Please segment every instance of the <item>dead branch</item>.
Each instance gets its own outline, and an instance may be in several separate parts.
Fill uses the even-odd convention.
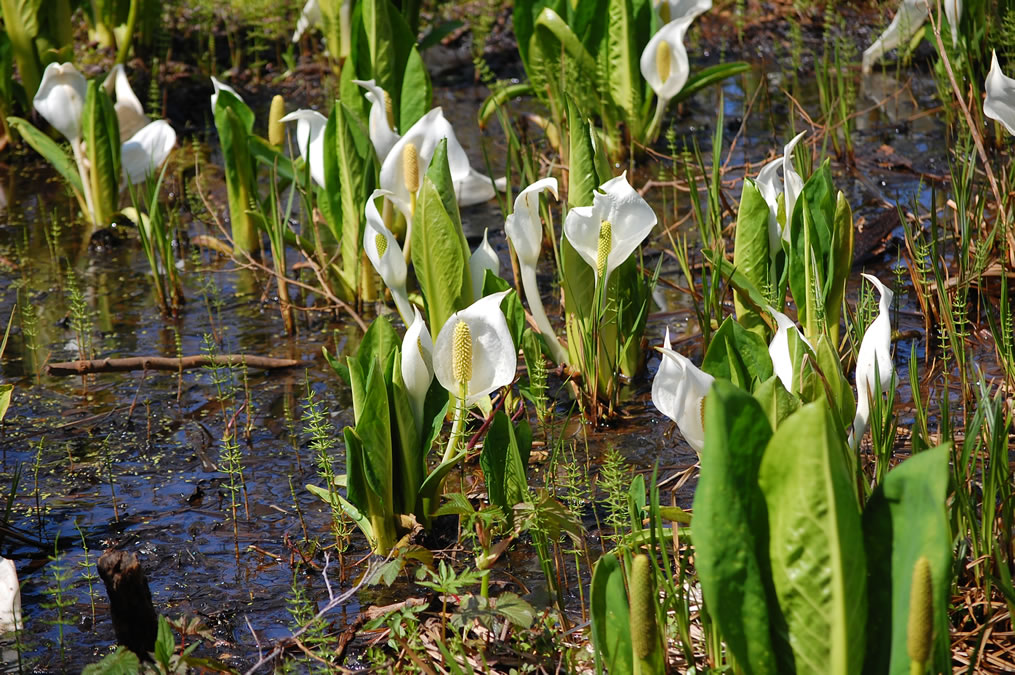
[[[233,354],[225,355],[200,355],[181,357],[146,356],[123,358],[111,358],[51,363],[46,366],[46,374],[53,376],[63,376],[82,375],[92,373],[123,372],[142,370],[178,371],[209,366],[240,366],[244,364],[248,367],[268,370],[301,366],[301,360]]]

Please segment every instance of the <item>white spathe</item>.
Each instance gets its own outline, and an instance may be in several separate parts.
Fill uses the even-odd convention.
[[[72,63],[50,63],[46,68],[38,90],[33,100],[33,106],[43,118],[73,144],[80,142],[83,110],[87,91],[87,83],[85,79]]]
[[[0,633],[7,633],[23,628],[22,620],[20,586],[14,561],[6,558],[0,558]]]
[[[137,132],[121,146],[121,160],[123,172],[126,178],[132,185],[142,182],[159,168],[168,157],[176,142],[176,133],[169,123],[164,120],[157,120],[148,124]]]
[[[381,187],[393,193],[390,199],[411,225],[412,213],[412,199],[405,182],[405,154],[407,145],[414,145],[417,153],[418,177],[421,184],[438,143],[443,139],[447,138],[447,153],[450,172],[457,200],[460,205],[465,206],[484,202],[494,197],[496,193],[490,178],[474,170],[452,127],[444,116],[441,107],[431,110],[414,124],[393,146],[382,163],[379,180]]]
[[[769,352],[775,374],[780,380],[787,391],[793,391],[794,367],[789,345],[789,331],[795,331],[799,339],[813,352],[814,347],[801,332],[794,321],[786,315],[771,307],[767,307],[768,312],[775,318],[777,325],[777,330],[769,345]]]
[[[543,229],[539,212],[539,194],[545,190],[558,200],[558,183],[556,177],[548,177],[536,181],[522,190],[515,198],[513,213],[509,214],[505,221],[505,232],[514,249],[518,262],[522,285],[533,319],[542,334],[555,362],[559,364],[567,364],[567,352],[560,343],[550,324],[544,308],[536,278],[536,269],[543,239]]]
[[[435,376],[444,388],[457,396],[461,385],[465,386],[465,406],[470,407],[487,395],[513,381],[517,366],[517,350],[512,340],[506,319],[500,307],[500,303],[509,291],[502,291],[480,299],[465,309],[451,315],[440,331],[434,345],[433,362]],[[466,382],[457,382],[454,372],[454,361],[464,355],[454,353],[454,339],[457,325],[463,321],[468,327],[468,333],[471,344],[471,378]]]
[[[687,53],[683,43],[686,31],[697,14],[693,14],[674,19],[659,29],[648,42],[640,58],[640,69],[642,75],[661,101],[660,105],[665,106],[683,87],[689,77],[689,66]],[[669,61],[664,73],[660,71],[660,48],[665,49]],[[662,42],[667,43],[667,47],[661,47]]]
[[[352,82],[366,89],[365,97],[371,105],[369,113],[368,126],[368,133],[379,162],[383,163],[392,148],[399,139],[399,135],[392,127],[389,121],[387,110],[387,93],[372,79],[366,81],[356,80]]]
[[[704,401],[714,381],[713,377],[697,368],[690,360],[669,348],[669,335],[667,330],[664,346],[660,349],[662,360],[653,380],[651,398],[655,407],[675,423],[686,441],[700,457],[705,443],[705,434],[703,418]]]
[[[572,208],[567,214],[564,225],[564,234],[578,253],[596,272],[597,284],[607,282],[610,274],[632,254],[651,232],[657,221],[656,215],[651,207],[628,182],[625,172],[600,186],[599,190],[594,193],[592,206]],[[604,222],[610,225],[609,241],[604,243],[607,249],[603,279],[599,279],[598,261]]]
[[[500,270],[500,260],[495,250],[488,242],[488,230],[484,229],[483,240],[470,257],[470,272],[474,299],[481,299],[486,270],[491,271],[495,276],[499,276]]]
[[[228,91],[242,101],[244,100],[235,89],[229,85],[222,82],[213,76],[209,79],[211,79],[214,91],[210,97],[212,113],[213,117],[214,117],[216,105],[218,98],[219,92],[224,91]]]
[[[985,116],[1001,123],[1009,133],[1015,135],[1015,79],[1005,76],[1001,70],[995,50],[992,54],[991,67],[985,82],[985,90],[986,94],[983,106],[983,111]]]
[[[433,364],[433,342],[426,325],[417,308],[412,306],[413,318],[407,329],[403,339],[401,350],[401,374],[409,399],[417,429],[423,434],[422,428],[425,399],[434,377]]]
[[[803,188],[803,180],[794,168],[792,158],[796,146],[806,133],[806,131],[800,133],[784,146],[784,155],[767,163],[761,170],[756,180],[756,184],[769,207],[769,247],[770,257],[774,258],[781,249],[780,238],[789,243],[792,215],[795,204]],[[781,229],[777,218],[779,193],[784,195],[785,223]],[[781,167],[783,174],[781,179],[777,173]]]
[[[308,0],[305,4],[299,17],[297,23],[296,28],[292,37],[292,42],[298,42],[304,32],[311,26],[323,23],[323,15],[318,0]]]
[[[413,307],[408,299],[406,284],[407,274],[407,267],[402,250],[395,236],[386,226],[377,208],[375,201],[378,197],[390,198],[390,193],[381,189],[377,189],[369,196],[365,209],[366,222],[364,228],[363,248],[368,258],[386,286],[390,290],[398,312],[405,324],[410,325],[413,315]]]
[[[321,187],[325,187],[324,152],[324,133],[328,118],[316,111],[308,109],[301,109],[292,112],[280,118],[280,122],[297,122],[296,133],[297,145],[301,156],[310,166],[311,179]]]
[[[874,43],[864,51],[862,58],[862,70],[865,75],[870,72],[874,64],[887,52],[907,42],[922,26],[928,15],[928,0],[903,0],[896,14],[889,25]]]
[[[878,289],[880,295],[878,315],[867,329],[862,338],[857,358],[856,374],[857,402],[856,414],[849,440],[852,448],[857,448],[867,428],[870,410],[870,400],[876,389],[883,393],[894,387],[895,371],[891,351],[891,332],[890,307],[894,296],[893,292],[875,277],[868,274],[861,274]]]
[[[151,122],[145,114],[141,103],[131,88],[124,66],[120,64],[116,64],[107,76],[103,83],[103,87],[114,99],[114,108],[118,121],[121,143],[125,142]]]
[[[662,24],[665,24],[683,17],[687,17],[694,18],[712,8],[712,0],[654,0],[653,4]]]

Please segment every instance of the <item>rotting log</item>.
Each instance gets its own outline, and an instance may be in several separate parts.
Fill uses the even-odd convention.
[[[157,634],[157,617],[147,579],[135,553],[119,550],[108,550],[100,557],[97,564],[99,574],[105,585],[110,601],[110,610],[117,643],[133,651],[141,660],[150,660],[150,654],[154,651]]]
[[[284,359],[246,355],[229,354],[225,355],[200,355],[181,357],[146,356],[123,358],[111,358],[49,363],[46,368],[46,374],[53,376],[68,376],[94,373],[123,372],[141,370],[178,371],[209,366],[243,366],[265,370],[287,368],[299,366],[303,362],[295,359]]]

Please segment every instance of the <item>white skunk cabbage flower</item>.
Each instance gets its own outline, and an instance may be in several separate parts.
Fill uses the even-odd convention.
[[[372,79],[366,81],[356,80],[352,82],[366,89],[365,97],[371,105],[368,122],[368,133],[379,162],[383,163],[391,149],[400,138],[397,132],[393,128],[390,96]]]
[[[902,0],[899,9],[889,25],[877,40],[864,51],[862,58],[862,71],[864,75],[870,73],[873,65],[882,58],[885,53],[908,42],[920,29],[928,16],[928,4],[926,0]],[[950,12],[949,19],[953,26],[953,43],[957,35],[957,21],[952,21]],[[946,0],[947,5],[958,0]]]
[[[697,368],[689,359],[670,348],[668,328],[661,350],[662,360],[653,380],[651,398],[655,407],[675,423],[686,441],[700,457],[705,442],[704,419],[704,407],[705,399],[714,381],[713,377]]]
[[[687,53],[683,43],[685,34],[696,14],[690,14],[673,20],[667,23],[652,36],[642,53],[640,60],[640,69],[642,75],[659,98],[659,105],[663,107],[682,89],[689,76],[689,66]]]
[[[495,276],[500,274],[500,260],[494,248],[488,243],[488,231],[484,229],[483,240],[470,257],[470,272],[473,290],[473,298],[478,299],[482,297],[483,286],[485,277],[485,272],[489,269]]]
[[[1001,123],[1009,133],[1015,135],[1015,79],[1005,76],[1000,69],[995,50],[992,54],[991,67],[985,82],[986,95],[983,106],[984,115]]]
[[[417,429],[423,434],[422,428],[425,399],[434,377],[433,362],[433,342],[426,325],[417,308],[412,306],[413,318],[404,335],[401,348],[401,374],[408,396]]]
[[[800,133],[785,145],[783,156],[767,163],[761,170],[756,180],[756,185],[770,208],[769,225],[769,251],[772,258],[781,250],[780,237],[789,243],[791,218],[795,204],[803,188],[803,180],[794,168],[792,158],[796,146],[807,131]],[[777,219],[778,197],[780,193],[784,194],[785,225],[781,230]],[[781,167],[783,171],[783,178],[779,179],[778,172]]]
[[[515,251],[518,260],[522,286],[533,318],[551,352],[551,357],[559,364],[567,364],[567,352],[560,343],[546,315],[536,278],[536,269],[543,239],[543,230],[539,213],[539,194],[546,189],[553,195],[554,199],[558,199],[558,183],[556,177],[548,177],[537,181],[522,190],[515,198],[513,212],[505,219],[505,232]]]
[[[280,118],[280,122],[297,122],[296,134],[297,144],[301,157],[310,164],[310,173],[312,180],[321,187],[325,187],[325,176],[323,152],[324,148],[324,133],[328,118],[316,111],[307,109],[301,109],[292,112]]]
[[[867,428],[870,410],[870,399],[875,393],[875,373],[877,373],[880,392],[886,392],[894,386],[895,372],[891,351],[891,332],[890,309],[894,293],[875,277],[867,274],[861,275],[879,289],[880,297],[878,315],[868,328],[862,338],[857,358],[856,374],[857,402],[856,414],[849,440],[851,447],[856,448]]]
[[[365,209],[366,220],[363,245],[365,253],[391,293],[399,313],[406,325],[410,325],[413,317],[412,306],[408,299],[406,287],[407,267],[401,248],[392,232],[386,227],[375,203],[377,197],[391,198],[389,192],[377,188],[369,197]]]
[[[125,142],[150,123],[150,119],[145,114],[141,103],[131,88],[124,66],[120,64],[116,64],[107,76],[102,85],[106,92],[115,97],[114,108],[118,121],[121,143]]]
[[[33,105],[36,110],[50,125],[56,129],[74,146],[81,140],[83,110],[87,91],[87,83],[85,79],[72,63],[50,63],[45,69],[39,88],[33,100]]]
[[[21,605],[20,587],[14,561],[6,558],[0,558],[0,634],[23,629]]]
[[[319,25],[323,23],[323,14],[318,0],[307,0],[298,19],[296,27],[292,37],[292,42],[298,42],[305,31],[313,25]]]
[[[222,82],[213,76],[211,78],[214,90],[210,97],[211,103],[212,115],[214,116],[216,104],[218,99],[219,92],[224,91],[228,91],[242,101],[244,100],[235,89],[229,85]]]
[[[176,133],[170,124],[164,120],[156,120],[146,125],[127,140],[121,147],[121,163],[125,178],[132,185],[142,182],[159,168],[168,157],[177,140]]]
[[[651,207],[627,181],[625,173],[606,182],[594,193],[592,206],[571,208],[564,222],[564,234],[580,255],[595,271],[597,284],[607,284],[610,274],[632,254],[651,232],[657,221],[656,215]]]
[[[664,25],[676,20],[686,17],[695,18],[701,14],[706,12],[712,8],[712,0],[654,0],[653,4],[662,25]]]
[[[382,164],[380,172],[380,184],[382,188],[391,192],[391,201],[405,217],[410,229],[413,216],[415,198],[439,141],[446,138],[449,167],[457,200],[460,205],[465,206],[484,202],[494,197],[496,193],[490,178],[474,170],[452,127],[444,116],[441,108],[437,106],[416,122],[391,148]],[[406,235],[408,241],[411,232]]]
[[[451,315],[439,333],[434,346],[433,365],[435,376],[445,389],[464,400],[466,407],[470,407],[484,397],[513,381],[517,366],[517,350],[512,340],[506,319],[499,305],[509,291],[503,291],[481,298],[465,309]]]
[[[774,373],[780,380],[787,391],[793,391],[794,373],[794,366],[789,345],[789,334],[791,330],[796,331],[798,337],[811,351],[815,351],[813,346],[801,332],[794,321],[784,314],[768,306],[767,311],[775,318],[777,325],[777,330],[769,345],[769,353],[772,361]]]

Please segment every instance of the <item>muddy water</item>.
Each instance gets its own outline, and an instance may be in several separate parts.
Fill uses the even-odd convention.
[[[328,545],[330,516],[302,486],[319,482],[300,416],[308,385],[336,430],[335,471],[343,471],[337,431],[351,422],[349,391],[320,357],[322,345],[341,353],[356,346],[357,332],[353,323],[317,313],[301,318],[298,337],[285,337],[273,298],[274,283],[244,274],[206,253],[186,253],[183,274],[187,303],[178,320],[163,319],[152,298],[146,262],[134,235],[102,237],[103,246],[81,253],[71,204],[47,170],[18,155],[2,174],[6,219],[0,230],[0,254],[21,267],[0,266],[0,317],[7,318],[19,295],[36,309],[35,336],[30,340],[18,318],[2,364],[3,381],[15,383],[14,401],[0,436],[0,485],[8,486],[21,470],[10,521],[17,533],[4,539],[1,553],[17,561],[27,628],[22,653],[32,667],[42,671],[76,670],[109,651],[113,636],[101,581],[89,582],[86,563],[111,546],[136,551],[144,563],[158,611],[171,617],[197,616],[208,626],[217,641],[205,651],[239,668],[257,658],[258,646],[286,636],[293,624],[286,607],[296,584],[318,603],[327,597],[319,571],[292,568],[306,532]],[[837,185],[847,193],[858,217],[872,218],[896,200],[929,206],[929,190],[920,190],[920,174],[947,175],[942,121],[918,113],[934,106],[932,80],[920,78],[900,84],[878,80],[858,101],[861,110],[899,90],[890,105],[867,111],[856,121],[857,168],[834,167]],[[299,358],[304,367],[280,372],[227,373],[224,393],[211,372],[102,374],[86,379],[42,376],[44,363],[76,358],[84,342],[98,356],[200,354],[210,334],[218,352]],[[753,97],[763,77],[760,68],[723,88],[727,151],[735,134],[738,142],[728,161],[731,177],[773,155],[790,136],[790,110],[773,75],[761,96]],[[590,461],[594,463],[608,443],[618,448],[639,471],[658,461],[665,478],[694,465],[695,455],[653,410],[648,398],[649,377],[632,383],[625,393],[624,416],[610,430],[589,436]],[[648,329],[649,341],[657,345],[667,324],[685,353],[697,350],[692,307],[685,293],[665,287]],[[240,447],[249,516],[241,507],[234,532],[227,475],[218,470],[224,427],[233,418],[251,431]],[[483,165],[479,134],[472,122],[482,91],[460,86],[436,94],[477,166]],[[680,144],[695,137],[709,161],[719,93],[711,90],[686,103],[674,122]],[[463,211],[472,244],[486,229],[506,262],[500,210],[494,202]],[[537,588],[539,570],[524,547],[503,568]],[[352,617],[361,604],[390,601],[412,591],[405,584],[394,590],[368,590],[342,610]],[[75,330],[72,297],[75,286],[88,316],[83,329]],[[659,164],[644,164],[631,173],[636,186],[660,174]],[[903,328],[923,326],[910,299],[903,299]],[[680,286],[686,285],[671,257],[665,257],[662,276]],[[345,557],[356,562],[366,553],[363,540],[355,535]],[[896,259],[891,252],[868,264],[883,276]],[[490,131],[490,157],[501,158],[500,136]],[[688,507],[693,492],[685,485],[674,497]],[[647,193],[662,214],[662,190]],[[677,204],[677,216],[688,213],[687,195]],[[669,246],[661,236],[649,256]],[[729,185],[730,198],[736,201],[740,187]],[[659,361],[649,356],[649,376]],[[814,112],[814,98],[800,101]]]

